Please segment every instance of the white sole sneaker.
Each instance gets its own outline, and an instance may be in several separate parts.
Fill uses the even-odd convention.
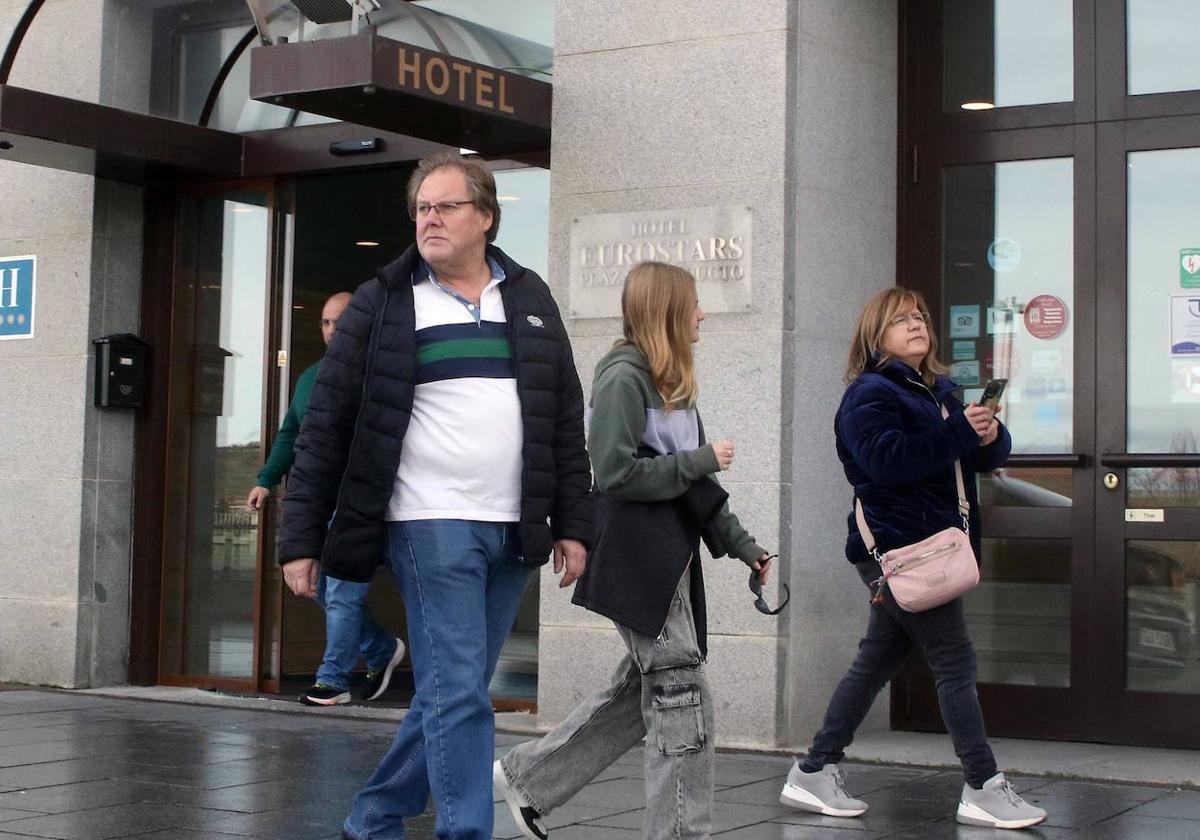
[[[509,809],[517,828],[527,840],[547,840],[549,835],[540,815],[531,807],[522,805],[518,794],[511,786],[499,760],[493,763],[493,782],[495,790],[501,794]]]
[[[968,825],[989,827],[1000,829],[1018,829],[1030,827],[1039,824],[1045,820],[1046,815],[1026,819],[1014,820],[1001,820],[972,804],[960,801],[956,816],[957,822]]]
[[[856,809],[842,809],[832,808],[826,805],[814,795],[802,788],[785,783],[780,795],[781,804],[803,810],[836,817],[857,817],[864,813],[868,808]]]
[[[383,695],[388,689],[393,672],[403,659],[407,652],[405,643],[400,638],[396,638],[397,647],[393,656],[386,667],[382,678],[378,687],[374,693],[363,698],[366,701],[372,701]]]

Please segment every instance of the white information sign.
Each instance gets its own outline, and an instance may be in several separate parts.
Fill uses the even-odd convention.
[[[700,306],[708,313],[748,311],[751,307],[753,209],[740,205],[672,210],[592,215],[573,219],[570,235],[569,313],[572,318],[621,317],[620,299],[625,276],[632,267],[641,261],[657,261],[678,265],[696,276]]]

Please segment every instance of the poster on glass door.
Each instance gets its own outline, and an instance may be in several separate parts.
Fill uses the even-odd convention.
[[[1186,295],[1171,295],[1170,300],[1170,343],[1172,356],[1183,356],[1200,355],[1200,296]]]

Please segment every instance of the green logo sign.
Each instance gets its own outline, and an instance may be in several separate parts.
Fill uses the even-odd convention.
[[[1182,288],[1200,288],[1200,248],[1185,248],[1180,250],[1180,282]]]

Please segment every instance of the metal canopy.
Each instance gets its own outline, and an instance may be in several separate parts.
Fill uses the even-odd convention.
[[[256,47],[251,54],[251,98],[453,146],[469,148],[487,156],[542,152],[549,149],[552,87],[548,83],[387,38],[370,31],[356,36]]]
[[[189,177],[236,178],[241,176],[244,137],[234,134],[8,85],[0,83],[0,160],[12,160],[114,179],[142,183],[171,181]]]

